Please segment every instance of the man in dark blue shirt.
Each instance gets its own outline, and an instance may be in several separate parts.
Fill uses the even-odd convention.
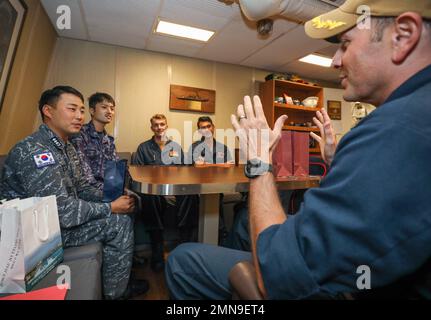
[[[164,213],[168,206],[174,206],[176,211],[176,221],[182,242],[194,240],[198,221],[198,202],[199,200],[197,196],[182,196],[166,197],[162,196],[141,194],[144,209],[143,216],[145,226],[150,235],[152,249],[151,266],[154,271],[160,271],[164,269],[163,242],[163,231],[165,224],[163,217]],[[168,126],[166,117],[161,114],[156,114],[150,120],[151,126],[154,136],[149,140],[140,144],[132,160],[132,164],[139,165],[156,165],[160,166],[173,165],[183,165],[185,157],[181,146],[177,143],[167,138],[166,133]]]
[[[199,131],[202,135],[201,140],[194,142],[190,147],[187,155],[189,159],[189,163],[196,164],[217,164],[234,163],[230,152],[227,146],[215,140],[214,135],[215,127],[211,118],[206,116],[199,118],[197,124]]]
[[[253,261],[260,291],[266,297],[272,299],[305,299],[315,297],[336,297],[342,293],[373,295],[380,291],[386,298],[391,296],[414,298],[431,296],[431,288],[428,281],[431,252],[431,210],[429,204],[429,191],[431,187],[429,160],[431,152],[431,102],[431,4],[429,0],[347,0],[340,8],[307,22],[305,28],[308,36],[342,42],[333,59],[333,66],[339,70],[345,100],[366,102],[379,107],[340,140],[329,172],[320,187],[306,192],[303,205],[295,216],[286,217],[278,199],[276,187],[269,163],[287,116],[279,117],[272,131],[268,126],[259,97],[254,97],[254,106],[248,96],[238,108],[236,116],[232,116],[232,122],[240,137],[249,146],[249,160],[246,172],[250,179],[250,210],[249,215],[252,253],[198,244],[181,245],[169,255],[166,274],[168,286],[173,297],[179,299],[205,298],[226,299],[232,297],[227,275],[236,263],[246,260]],[[269,139],[258,141],[265,146],[258,150],[253,147],[258,144],[249,133],[250,129],[269,134]],[[358,15],[364,7],[369,15]]]

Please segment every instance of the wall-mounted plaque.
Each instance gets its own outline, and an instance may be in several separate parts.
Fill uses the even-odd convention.
[[[334,101],[328,100],[327,111],[330,118],[330,119],[335,120],[341,120],[341,101]]]
[[[215,113],[215,91],[206,89],[197,88],[175,85],[170,85],[170,110],[179,110],[196,112]]]

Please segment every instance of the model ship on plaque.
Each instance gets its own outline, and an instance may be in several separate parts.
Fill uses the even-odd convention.
[[[215,113],[215,91],[206,89],[197,88],[175,85],[171,85],[170,90],[170,110],[176,110],[189,111],[211,113]]]

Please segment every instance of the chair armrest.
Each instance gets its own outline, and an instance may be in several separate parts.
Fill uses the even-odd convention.
[[[254,267],[251,262],[247,261],[243,261],[236,264],[231,270],[229,274],[229,281],[232,287],[233,291],[233,300],[263,300],[264,298],[259,289],[256,277],[256,272]]]

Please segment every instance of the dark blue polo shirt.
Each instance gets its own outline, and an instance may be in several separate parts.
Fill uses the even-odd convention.
[[[168,140],[165,145],[163,150],[163,152],[155,141],[153,136],[153,138],[147,141],[140,144],[133,159],[132,160],[133,164],[144,165],[180,165],[184,164],[184,156],[183,151],[180,145],[174,141]]]
[[[415,272],[431,257],[431,208],[430,203],[431,181],[431,65],[407,81],[391,95],[385,103],[364,119],[340,141],[330,172],[322,182],[320,187],[306,192],[303,205],[296,215],[287,219],[283,224],[269,227],[260,234],[257,243],[258,258],[266,289],[270,298],[279,299],[295,299],[308,298],[316,294],[336,295],[337,293],[358,291],[357,282],[362,273],[357,268],[364,265],[370,268],[372,289],[383,287]],[[421,292],[424,296],[430,293],[430,288],[424,287]]]
[[[229,150],[227,146],[213,139],[213,146],[212,150],[205,141],[205,137],[202,137],[200,141],[196,141],[191,145],[187,154],[188,159],[188,163],[193,164],[200,158],[205,160],[206,163],[213,164],[220,164],[227,163],[233,160]]]

